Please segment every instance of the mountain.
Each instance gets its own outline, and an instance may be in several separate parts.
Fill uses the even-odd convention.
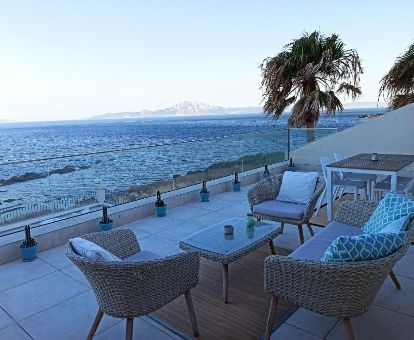
[[[231,107],[211,106],[205,103],[189,101],[185,101],[167,108],[155,110],[155,111],[146,110],[130,112],[125,112],[109,113],[90,117],[91,120],[112,119],[135,119],[140,118],[178,116],[198,116],[244,114],[258,114],[264,112],[261,107],[248,106],[250,107]],[[377,102],[353,102],[353,103],[344,103],[344,109],[350,110],[351,109],[356,109],[377,108]],[[378,108],[383,108],[387,106],[383,103],[378,103]],[[288,114],[291,108],[290,106],[284,114]]]
[[[377,108],[385,108],[387,107],[386,103],[380,102],[354,102],[350,103],[345,103],[344,105],[344,109],[358,109]]]
[[[126,112],[110,113],[94,116],[88,119],[125,119],[151,117],[183,116],[219,115],[232,114],[247,114],[262,113],[262,107],[231,107],[211,106],[207,104],[199,102],[185,101],[166,108],[153,111],[147,110],[132,112]]]

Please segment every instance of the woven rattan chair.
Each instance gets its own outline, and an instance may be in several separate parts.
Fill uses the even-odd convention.
[[[397,288],[401,288],[392,269],[396,262],[401,259],[408,249],[408,243],[389,256],[376,260],[356,262],[328,262],[298,259],[293,257],[277,256],[270,256],[265,259],[264,280],[265,291],[272,295],[265,336],[266,340],[270,338],[272,328],[275,318],[278,299],[281,298],[299,307],[305,308],[314,312],[342,320],[349,339],[355,339],[350,319],[363,314],[370,306],[387,276],[390,275]],[[335,221],[360,227],[367,221],[376,207],[376,203],[358,202],[344,202],[338,208]],[[412,224],[408,234],[408,239],[412,241],[413,235]]]
[[[195,337],[199,335],[197,324],[192,302],[190,290],[197,285],[199,277],[199,258],[194,252],[182,253],[162,258],[146,261],[135,262],[129,261],[110,262],[93,260],[77,255],[69,242],[66,249],[67,255],[86,276],[96,296],[99,307],[98,312],[88,335],[88,339],[92,339],[104,314],[119,318],[127,319],[126,332],[126,339],[132,339],[133,327],[133,319],[153,312],[169,303],[184,294],[186,299],[187,306]],[[92,233],[81,237],[99,245],[120,258],[125,259],[139,252],[140,247],[135,235],[131,230],[117,230],[113,231]]]
[[[325,187],[325,180],[321,177],[318,178],[314,193],[304,209],[304,210],[299,219],[294,219],[281,216],[263,214],[254,212],[254,206],[267,201],[274,201],[279,192],[282,181],[283,175],[278,175],[263,180],[258,183],[248,191],[248,199],[251,211],[252,211],[258,220],[269,220],[281,223],[281,229],[283,233],[285,223],[297,225],[299,234],[300,244],[304,243],[303,225],[306,224],[312,237],[314,234],[310,221],[310,219],[314,212],[315,207],[318,200]]]

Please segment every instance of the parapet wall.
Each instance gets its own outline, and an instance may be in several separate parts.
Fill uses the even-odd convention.
[[[361,153],[375,153],[414,154],[414,104],[411,104],[397,110],[389,112],[380,117],[369,120],[359,125],[350,128],[316,141],[296,150],[291,153],[294,162],[302,168],[311,168],[320,165],[319,158],[323,156],[332,157],[334,152],[342,153],[345,157]]]

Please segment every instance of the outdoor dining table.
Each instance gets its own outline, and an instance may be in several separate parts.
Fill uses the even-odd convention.
[[[378,154],[377,160],[372,160],[372,154],[362,153],[327,165],[327,213],[328,221],[331,221],[333,216],[333,192],[332,179],[334,171],[335,172],[382,175],[391,177],[391,191],[397,191],[397,174],[402,170],[414,162],[414,155],[392,154]]]

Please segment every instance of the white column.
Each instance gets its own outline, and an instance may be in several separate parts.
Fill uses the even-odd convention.
[[[100,182],[96,187],[96,198],[99,204],[104,204],[105,200],[106,183]]]
[[[391,175],[391,191],[392,191],[396,192],[397,190],[397,172],[393,172]]]
[[[327,167],[327,184],[326,182],[327,190],[327,196],[326,194],[327,200],[327,217],[328,221],[331,221],[332,219],[332,209],[333,211],[332,202],[332,171],[330,167]]]

